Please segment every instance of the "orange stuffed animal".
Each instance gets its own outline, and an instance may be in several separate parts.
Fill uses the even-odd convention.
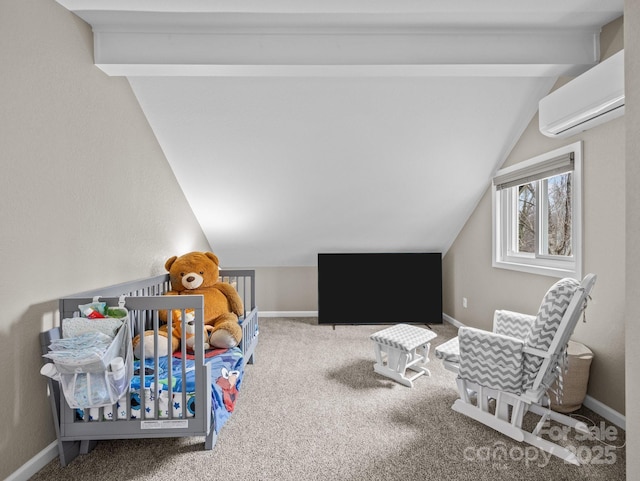
[[[219,262],[217,256],[211,252],[192,252],[179,257],[173,256],[166,261],[165,266],[170,275],[171,289],[164,295],[195,295],[199,294],[204,296],[204,322],[206,326],[206,333],[205,340],[211,347],[220,348],[231,348],[239,345],[242,338],[242,329],[238,321],[239,316],[244,314],[243,303],[234,287],[230,284],[219,280]],[[145,353],[136,352],[139,336],[133,341],[134,353],[140,360],[142,354],[146,357],[153,357],[153,344],[152,339],[153,331],[146,331],[145,336]],[[174,353],[179,347],[179,330],[174,330],[172,337]],[[182,320],[180,310],[173,310],[172,315],[173,322]],[[162,322],[167,323],[167,311],[159,311],[159,317]]]

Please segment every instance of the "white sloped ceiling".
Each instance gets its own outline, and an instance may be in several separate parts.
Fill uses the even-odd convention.
[[[622,14],[621,0],[521,1],[504,0],[447,2],[303,1],[168,1],[58,0],[94,27],[95,63],[109,75],[126,75],[206,236],[226,266],[314,266],[318,252],[446,252],[488,186],[491,177],[537,110],[537,104],[560,75],[577,75],[599,59],[599,28]]]

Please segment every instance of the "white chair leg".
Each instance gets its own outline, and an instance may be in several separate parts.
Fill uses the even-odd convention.
[[[524,401],[518,400],[513,406],[511,417],[511,424],[521,429],[524,413]]]
[[[375,345],[374,343],[374,350],[377,364],[382,365],[383,365],[383,360],[382,355],[381,348],[380,344],[376,343]]]
[[[466,386],[466,382],[462,379],[458,377],[456,380],[460,397],[463,402],[470,404],[471,402],[469,395],[469,393]]]
[[[405,374],[410,357],[410,353],[398,351],[397,353],[396,370],[401,376],[404,376]]]
[[[505,400],[502,392],[499,392],[496,399],[496,403],[495,416],[500,419],[504,421],[508,421],[509,411],[509,403]]]
[[[488,402],[488,398],[485,392],[485,388],[482,386],[480,386],[477,392],[477,404],[480,409],[485,412],[488,412],[489,410]]]

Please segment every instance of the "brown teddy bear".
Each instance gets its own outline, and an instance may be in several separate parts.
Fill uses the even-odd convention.
[[[205,340],[211,347],[220,348],[231,348],[239,345],[242,337],[242,329],[238,321],[238,317],[244,314],[243,303],[234,287],[228,283],[219,281],[219,262],[217,256],[211,252],[192,252],[179,257],[173,256],[166,261],[165,266],[170,275],[171,289],[164,295],[204,295],[204,322],[207,328]],[[153,331],[146,331],[145,336],[145,350],[144,357],[153,357]],[[179,348],[180,332],[180,323],[178,322],[172,334],[172,347],[174,352]],[[134,353],[139,360],[143,354],[136,350],[139,342],[139,335],[133,341]],[[174,310],[172,318],[173,322],[182,320],[180,310]],[[159,317],[162,322],[167,323],[167,311],[159,311]],[[167,332],[160,332],[165,337]],[[158,353],[163,356],[168,353]]]

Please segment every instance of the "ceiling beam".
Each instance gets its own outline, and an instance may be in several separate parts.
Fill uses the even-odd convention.
[[[437,24],[427,15],[333,14],[280,14],[246,13],[77,10],[75,14],[92,25],[94,36],[94,63],[109,75],[120,76],[493,76],[556,77],[562,75],[576,76],[599,61],[599,28],[521,28],[498,26],[465,27]]]

